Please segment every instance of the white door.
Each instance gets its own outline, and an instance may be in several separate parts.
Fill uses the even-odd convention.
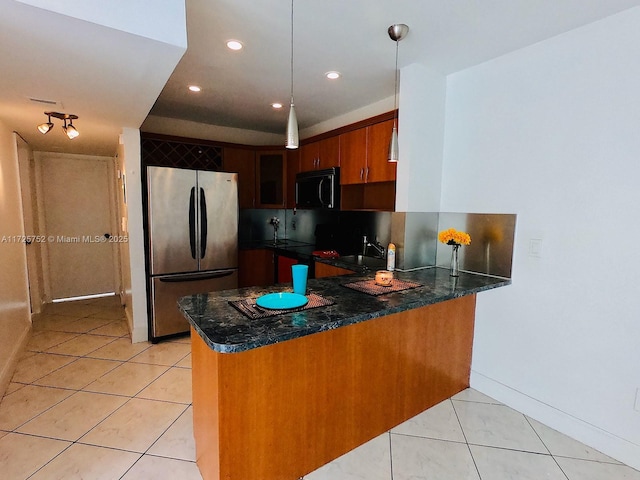
[[[80,296],[115,292],[115,278],[114,265],[116,250],[114,240],[122,240],[116,237],[106,238],[105,234],[111,236],[113,210],[115,206],[110,197],[109,157],[46,154],[41,157],[42,179],[42,195],[44,214],[44,232],[48,256],[48,275],[50,294],[53,300]]]

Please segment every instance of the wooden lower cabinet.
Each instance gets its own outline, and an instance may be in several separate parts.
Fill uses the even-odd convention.
[[[193,417],[197,464],[204,480],[296,480],[469,386],[475,307],[475,294],[399,313],[238,353],[219,353],[210,349],[192,328]]]
[[[277,283],[292,283],[292,271],[291,269],[292,265],[300,263],[295,259],[283,256],[277,256]]]
[[[238,288],[252,286],[264,286],[274,284],[274,260],[273,251],[266,249],[249,249],[245,250],[239,250],[238,255]]]
[[[330,277],[335,276],[346,275],[354,273],[354,271],[331,265],[326,264],[321,262],[315,262],[315,278]]]

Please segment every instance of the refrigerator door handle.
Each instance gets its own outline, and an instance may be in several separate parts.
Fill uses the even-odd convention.
[[[191,255],[194,260],[196,257],[196,241],[195,208],[195,187],[192,187],[190,195],[189,214],[189,235]]]
[[[204,274],[194,274],[174,275],[163,277],[157,277],[161,282],[166,283],[174,283],[207,280],[219,278],[223,278],[229,276],[233,274],[238,270],[235,269],[231,269],[227,270],[222,270],[208,273]]]
[[[207,244],[207,234],[208,230],[207,219],[207,212],[205,192],[203,188],[200,188],[200,244],[201,248],[200,259],[204,258],[205,256]]]

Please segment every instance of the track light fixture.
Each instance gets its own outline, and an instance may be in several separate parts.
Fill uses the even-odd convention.
[[[51,117],[57,118],[64,121],[64,124],[62,128],[64,132],[68,137],[69,139],[73,139],[79,136],[79,132],[73,124],[73,120],[79,119],[77,115],[63,113],[57,112],[44,112],[44,114],[48,116],[47,122],[41,124],[37,127],[39,131],[43,134],[47,134],[53,127],[53,123],[51,121]],[[69,122],[67,125],[67,121]]]

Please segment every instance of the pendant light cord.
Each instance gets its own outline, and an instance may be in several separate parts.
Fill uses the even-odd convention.
[[[396,42],[396,50],[395,73],[395,77],[394,100],[394,128],[397,128],[397,116],[398,104],[397,106],[398,98],[398,83],[399,79],[398,60],[399,38]]]
[[[291,106],[294,102],[294,98],[293,94],[294,90],[294,0],[292,0],[291,3],[291,59],[290,63],[291,71]]]

